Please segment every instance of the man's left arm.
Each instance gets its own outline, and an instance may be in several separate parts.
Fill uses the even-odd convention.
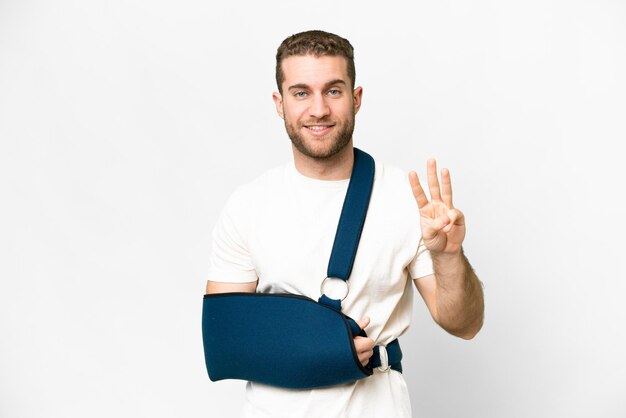
[[[427,198],[414,171],[409,174],[410,183],[419,209],[423,243],[430,252],[433,264],[434,274],[414,280],[416,287],[422,296],[434,320],[444,329],[453,335],[466,339],[472,339],[482,327],[484,312],[484,299],[481,283],[463,252],[462,245],[465,235],[465,219],[462,212],[453,207],[450,174],[448,170],[442,170],[442,185],[439,185],[435,160],[429,160],[427,166],[428,184],[431,200]]]
[[[415,285],[425,302],[435,322],[452,335],[466,339],[472,339],[481,328],[483,323],[484,303],[482,285],[462,251],[457,257],[448,258],[433,257],[433,262],[435,274],[414,280]]]

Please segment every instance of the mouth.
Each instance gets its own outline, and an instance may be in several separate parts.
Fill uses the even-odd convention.
[[[327,134],[334,126],[335,125],[326,125],[319,124],[315,125],[304,125],[304,127],[311,135],[316,136],[323,136]]]

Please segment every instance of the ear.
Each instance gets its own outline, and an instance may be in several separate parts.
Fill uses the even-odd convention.
[[[282,94],[275,92],[272,95],[273,100],[276,107],[276,110],[278,114],[281,119],[284,119]]]
[[[355,88],[353,92],[354,109],[354,113],[357,114],[361,106],[362,96],[363,91],[362,87],[358,86],[360,87]]]

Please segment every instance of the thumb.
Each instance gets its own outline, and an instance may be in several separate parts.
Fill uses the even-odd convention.
[[[363,318],[357,321],[356,321],[359,326],[362,330],[363,329],[368,326],[368,325],[370,322],[370,318],[366,316],[366,317]]]

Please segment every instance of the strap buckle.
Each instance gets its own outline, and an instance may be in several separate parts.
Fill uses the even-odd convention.
[[[320,286],[320,293],[332,299],[338,299],[342,301],[346,298],[350,290],[348,281],[339,278],[333,277],[325,277]],[[326,294],[325,287],[328,284],[327,279],[333,279],[333,281],[329,288],[330,292]],[[341,292],[336,284],[337,281],[345,285],[345,291]],[[339,297],[342,293],[344,297]]]
[[[376,368],[380,371],[383,372],[387,372],[391,367],[388,360],[388,354],[385,346],[381,345],[382,346],[378,346],[379,350],[379,356],[381,365]]]

